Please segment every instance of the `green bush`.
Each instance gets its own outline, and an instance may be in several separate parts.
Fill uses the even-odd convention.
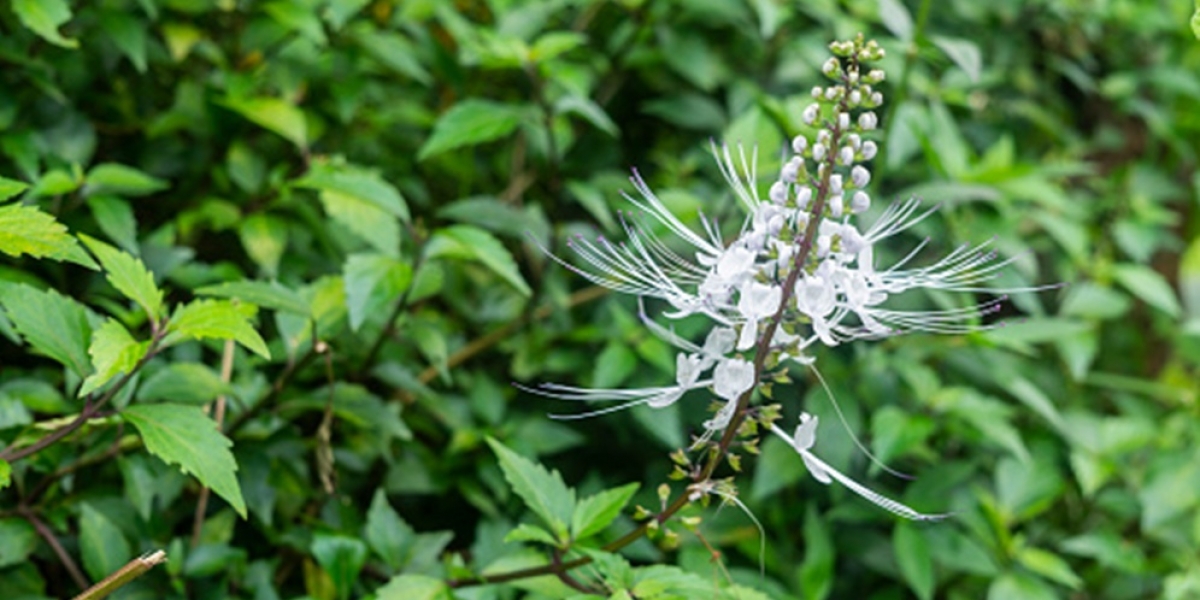
[[[1200,174],[1200,46],[1190,5],[1129,0],[870,3],[661,0],[494,2],[359,0],[13,0],[0,10],[0,497],[0,588],[5,598],[71,597],[138,557],[162,549],[167,559],[116,592],[119,598],[530,598],[565,597],[660,598],[1191,598],[1200,596]],[[597,289],[538,249],[566,257],[571,235],[621,238],[629,169],[635,166],[674,214],[695,225],[703,212],[734,237],[743,216],[710,156],[709,140],[756,145],[764,185],[775,177],[786,142],[799,132],[831,40],[871,36],[887,49],[883,145],[871,184],[877,207],[915,196],[941,209],[877,253],[890,265],[928,237],[930,258],[984,240],[1015,260],[997,287],[1068,282],[1066,290],[1013,294],[998,327],[955,336],[915,335],[822,348],[814,355],[849,427],[878,459],[916,477],[911,483],[882,474],[853,443],[813,371],[796,366],[772,394],[790,423],[803,408],[827,423],[818,448],[828,464],[921,511],[954,513],[936,524],[901,521],[838,487],[815,484],[788,445],[770,438],[731,475],[742,507],[687,505],[660,527],[642,518],[689,494],[669,455],[703,430],[698,400],[575,421],[550,419],[576,407],[514,389],[543,382],[606,388],[656,386],[674,378],[674,351],[639,322],[637,301]],[[934,292],[900,308],[962,306],[971,299]],[[676,322],[680,337],[702,338],[703,322]]]

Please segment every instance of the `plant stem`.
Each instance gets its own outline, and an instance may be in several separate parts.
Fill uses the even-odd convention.
[[[98,600],[104,598],[148,571],[155,566],[166,562],[166,553],[162,550],[156,550],[131,561],[98,583],[77,596],[72,600]]]
[[[191,543],[191,547],[195,548],[199,543],[202,528],[207,510],[207,504],[211,492],[209,487],[205,486],[201,488],[194,515]],[[233,339],[227,339],[223,348],[220,378],[223,383],[228,384],[231,380],[234,353],[235,347]],[[226,402],[226,395],[220,394],[213,403],[214,415],[218,431],[222,428],[225,414]]]
[[[86,588],[88,583],[87,579],[79,569],[77,565],[59,542],[50,528],[38,517],[34,511],[26,506],[19,506],[17,510],[18,514],[29,522],[43,539],[51,548],[71,578],[80,589]]]

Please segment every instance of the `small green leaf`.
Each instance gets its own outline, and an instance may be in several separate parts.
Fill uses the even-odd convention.
[[[132,550],[122,531],[103,513],[97,510],[87,503],[83,503],[80,508],[79,527],[79,544],[85,570],[93,580],[98,581],[124,566],[132,557]]]
[[[0,519],[0,570],[24,562],[36,548],[38,543],[37,531],[25,519],[14,517]],[[7,486],[8,472],[8,463],[0,459],[0,490]]]
[[[528,542],[544,544],[553,547],[561,546],[561,542],[554,537],[554,535],[542,527],[530,524],[521,524],[509,532],[503,539],[504,543],[521,542]]]
[[[235,475],[237,466],[230,448],[232,444],[217,428],[216,424],[199,407],[169,404],[131,405],[121,411],[121,415],[137,429],[148,451],[169,464],[177,464],[183,473],[193,475],[204,485],[229,502],[239,515],[246,518],[246,507]]]
[[[399,191],[376,172],[353,165],[318,164],[302,177],[294,182],[295,186],[324,191],[336,192],[372,204],[404,222],[409,222],[411,219],[408,207]]]
[[[147,66],[147,33],[148,27],[130,12],[116,11],[104,11],[101,15],[100,24],[109,39],[134,66],[139,73],[145,73]]]
[[[92,212],[93,217],[103,233],[124,250],[136,256],[140,251],[137,241],[137,221],[132,209],[127,201],[119,197],[108,195],[96,195],[88,198],[87,203]]]
[[[137,392],[138,399],[144,401],[168,401],[176,403],[201,404],[212,402],[217,396],[230,392],[230,386],[221,380],[217,373],[207,366],[199,363],[181,363],[172,364],[154,373],[143,381],[139,386]]]
[[[149,344],[135,340],[120,322],[109,317],[104,324],[93,332],[91,343],[88,351],[91,356],[95,372],[85,379],[78,393],[82,397],[103,386],[118,375],[131,373],[146,354]]]
[[[23,25],[51,43],[66,48],[77,48],[79,44],[77,40],[63,37],[57,29],[71,19],[72,13],[67,0],[13,0],[12,8]]]
[[[935,583],[933,565],[928,542],[916,526],[911,523],[902,521],[896,524],[893,539],[895,556],[901,572],[909,586],[920,600],[928,600],[933,597]]]
[[[448,586],[442,580],[427,576],[406,574],[395,577],[375,593],[377,600],[453,600],[453,596]]]
[[[67,228],[50,215],[32,206],[14,204],[0,208],[0,252],[15,257],[28,254],[36,258],[45,257],[60,261],[68,261],[93,269],[99,269],[98,265],[79,246],[76,240],[67,233]]]
[[[425,248],[427,258],[446,256],[455,258],[479,261],[509,283],[524,296],[531,296],[531,290],[521,275],[517,266],[510,253],[496,238],[486,231],[470,225],[457,225],[437,230],[428,243]]]
[[[196,295],[238,299],[267,309],[283,311],[306,317],[311,314],[310,307],[299,294],[275,281],[269,282],[245,280],[241,280],[202,287],[194,291]]]
[[[266,4],[261,8],[277,23],[287,29],[295,32],[319,47],[329,43],[317,12],[312,9],[307,3],[290,0],[275,0]]]
[[[11,483],[11,464],[7,461],[3,459],[0,459],[0,490],[7,488]],[[6,565],[0,564],[0,568]],[[1,540],[5,536],[0,536]]]
[[[1039,579],[1019,571],[1014,571],[1005,574],[993,580],[988,589],[987,600],[1011,600],[1015,599],[1028,600],[1056,600],[1060,597],[1051,586]]]
[[[1200,41],[1200,0],[1196,0],[1195,10],[1191,18],[1191,28],[1195,37]]]
[[[353,254],[348,257],[344,269],[344,283],[346,291],[346,299],[351,329],[357,331],[368,315],[392,305],[397,302],[412,281],[412,271],[409,265],[391,257],[380,254]]]
[[[367,557],[367,547],[363,542],[356,538],[343,535],[316,533],[313,538],[310,548],[318,563],[331,577],[338,598],[343,600],[349,598]]]
[[[581,117],[599,130],[615,138],[620,136],[619,128],[599,105],[589,98],[576,95],[565,96],[555,103],[554,110],[556,114],[574,114]]]
[[[235,99],[229,98],[224,101],[224,105],[249,120],[283,137],[302,149],[307,148],[308,142],[307,124],[304,113],[300,108],[281,99],[270,97],[260,97],[258,98]]]
[[[521,119],[521,111],[514,106],[484,100],[468,99],[456,104],[440,116],[434,127],[432,134],[419,151],[418,160],[424,160],[433,155],[466,146],[472,146],[499,139],[506,136],[515,130]]]
[[[132,167],[115,163],[102,163],[89,170],[84,181],[85,186],[83,191],[85,195],[108,194],[114,194],[124,196],[143,196],[167,189],[170,184],[166,181],[152,176]]]
[[[603,491],[583,499],[577,505],[572,516],[571,533],[575,540],[582,540],[598,533],[614,521],[622,510],[639,488],[639,484],[632,483],[619,487]]]
[[[383,559],[386,564],[397,571],[404,566],[415,532],[395,511],[388,503],[384,489],[377,489],[368,511],[363,533],[372,550]]]
[[[256,213],[243,220],[238,227],[238,235],[244,249],[248,255],[268,277],[274,277],[278,271],[278,266],[287,246],[288,234],[287,225],[279,218],[272,215],[261,213]]]
[[[161,317],[163,310],[163,292],[156,286],[153,276],[140,259],[81,233],[80,238],[93,253],[104,268],[107,280],[122,294],[140,306],[152,321],[156,321]]]
[[[76,191],[82,183],[76,176],[61,169],[51,169],[40,176],[30,191],[30,195],[36,197],[48,197],[64,195]]]
[[[912,16],[904,3],[899,0],[878,0],[880,22],[901,41],[908,42],[912,40],[914,27]]]
[[[500,468],[516,494],[522,498],[530,509],[543,520],[560,540],[566,537],[567,525],[570,521],[575,507],[575,497],[574,490],[568,488],[557,471],[548,471],[542,466],[518,454],[489,436],[487,441],[499,459]]]
[[[1114,266],[1113,271],[1115,279],[1132,294],[1148,304],[1164,312],[1173,317],[1178,317],[1182,311],[1178,300],[1173,289],[1164,277],[1159,273],[1150,268],[1141,265],[1129,264],[1123,264]]]
[[[389,31],[379,31],[365,24],[354,28],[354,39],[370,56],[395,72],[421,83],[429,84],[433,78],[418,58],[410,41],[397,33]]]
[[[1030,570],[1074,590],[1079,590],[1082,585],[1082,580],[1071,568],[1068,563],[1057,555],[1042,549],[1031,547],[1023,547],[1017,553],[1017,561]]]
[[[982,57],[979,47],[973,42],[963,39],[938,36],[931,36],[930,41],[940,49],[960,68],[966,73],[971,82],[976,83],[980,80],[982,69]]]
[[[0,202],[4,202],[28,189],[28,184],[24,182],[0,176]]]
[[[362,240],[381,252],[390,256],[399,256],[400,236],[399,222],[387,212],[372,203],[351,195],[332,190],[321,190],[320,199],[326,213],[335,221],[345,226]]]
[[[168,324],[169,337],[163,340],[165,346],[177,341],[174,337],[186,339],[232,339],[264,358],[270,358],[270,353],[263,339],[250,324],[249,319],[255,312],[253,305],[235,305],[227,301],[205,299],[194,301],[177,309]]]
[[[80,303],[53,290],[40,291],[24,283],[0,288],[0,301],[14,327],[34,349],[63,364],[81,378],[90,373],[91,365],[87,352],[91,337],[91,329],[86,308]]]

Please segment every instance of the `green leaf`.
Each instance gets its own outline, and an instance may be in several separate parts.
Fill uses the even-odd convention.
[[[1018,562],[1030,570],[1074,590],[1079,590],[1082,585],[1082,580],[1071,568],[1065,560],[1053,553],[1042,549],[1031,547],[1024,547],[1018,551],[1016,557]]]
[[[425,247],[426,257],[431,258],[446,256],[455,258],[479,261],[509,283],[524,296],[531,296],[531,290],[522,277],[516,264],[508,250],[493,236],[488,232],[473,226],[465,225],[457,225],[437,230]]]
[[[382,558],[387,565],[394,569],[398,570],[404,566],[415,532],[395,511],[388,502],[384,490],[377,488],[368,511],[363,533],[372,550]]]
[[[235,305],[227,301],[203,299],[194,301],[177,309],[166,327],[171,334],[164,341],[164,345],[170,345],[176,336],[186,339],[232,339],[264,358],[270,358],[270,353],[263,339],[250,324],[249,319],[255,312],[253,305]]]
[[[914,27],[912,17],[904,3],[899,0],[879,0],[878,4],[880,20],[884,26],[898,38],[906,43],[912,41]]]
[[[25,519],[14,517],[0,519],[0,570],[24,562],[36,548],[38,543],[38,537],[35,529]],[[6,487],[8,462],[0,460],[0,489]]]
[[[297,33],[319,47],[326,45],[328,41],[323,27],[317,13],[307,3],[290,0],[278,0],[266,3],[262,9],[277,23],[287,29]]]
[[[822,600],[828,597],[832,589],[835,552],[827,520],[822,518],[814,503],[809,503],[805,512],[804,525],[802,529],[805,546],[804,559],[799,571],[800,586],[804,600]]]
[[[982,68],[982,58],[979,46],[969,40],[939,36],[931,36],[930,41],[940,49],[960,68],[964,71],[973,83],[977,83],[980,79]]]
[[[376,600],[453,600],[453,596],[448,586],[442,580],[427,576],[406,574],[393,578],[384,586],[375,592]]]
[[[256,213],[243,220],[238,227],[239,238],[246,253],[269,278],[278,274],[278,266],[287,246],[288,232],[286,223],[278,217],[263,213]]]
[[[0,459],[0,490],[7,488],[11,483],[11,464],[7,461],[3,459]],[[5,566],[0,563],[0,567]],[[1,540],[4,536],[0,536]]]
[[[351,329],[357,331],[368,315],[392,305],[397,302],[412,281],[412,271],[409,265],[391,257],[379,254],[353,254],[348,257],[344,269],[344,283],[346,291],[346,299]]]
[[[422,161],[433,155],[466,146],[473,146],[502,138],[514,131],[521,120],[521,111],[513,106],[485,100],[467,99],[456,104],[440,116],[434,127],[432,134],[419,151],[417,159]]]
[[[217,373],[205,364],[181,362],[171,364],[145,379],[139,386],[137,392],[138,399],[144,401],[168,401],[176,403],[201,404],[213,401],[217,396],[229,393],[231,388],[227,383],[222,381]]]
[[[89,170],[85,178],[83,191],[84,195],[109,194],[115,194],[123,196],[143,196],[167,189],[170,184],[166,181],[152,176],[132,167],[115,163],[104,163],[95,166]]]
[[[555,103],[554,110],[555,114],[574,114],[579,116],[601,131],[615,138],[620,136],[619,128],[602,108],[589,98],[575,95],[565,96]]]
[[[1143,301],[1173,317],[1178,317],[1182,311],[1174,291],[1164,277],[1160,273],[1142,265],[1126,264],[1120,264],[1113,267],[1113,274],[1116,280],[1132,294]]]
[[[632,483],[619,487],[603,491],[583,499],[576,506],[571,518],[571,532],[574,540],[582,540],[598,533],[614,521],[622,510],[639,488],[639,484]]]
[[[84,396],[101,387],[122,373],[130,374],[146,354],[150,343],[136,341],[119,321],[109,318],[104,324],[93,332],[91,343],[88,351],[91,356],[95,372],[85,379],[78,393],[80,397]]]
[[[36,258],[48,257],[55,260],[72,262],[93,269],[99,269],[98,265],[79,246],[76,240],[67,233],[67,228],[50,215],[32,206],[14,204],[0,208],[0,252],[15,257],[28,254]]]
[[[335,221],[345,226],[362,240],[381,252],[390,256],[399,256],[400,238],[400,223],[388,213],[374,204],[354,196],[331,190],[322,190],[320,194],[320,199],[326,213]]]
[[[79,44],[77,40],[63,37],[57,29],[71,19],[72,13],[67,0],[13,0],[12,8],[23,25],[51,43],[66,48],[77,48]]]
[[[319,565],[330,575],[339,600],[349,598],[367,557],[367,546],[357,538],[342,535],[318,533],[314,537],[310,548]]]
[[[1191,18],[1191,28],[1195,37],[1200,41],[1200,0],[1196,0],[1195,10]]]
[[[520,524],[506,535],[503,540],[506,543],[521,542],[528,542],[544,544],[553,547],[561,546],[561,542],[554,537],[554,535],[542,527],[530,524]]]
[[[571,520],[575,505],[575,495],[573,490],[568,488],[557,471],[548,471],[542,466],[514,452],[495,439],[488,437],[487,441],[499,459],[500,468],[516,494],[524,500],[527,506],[549,526],[551,530],[560,540],[565,538],[567,531],[567,525]]]
[[[370,56],[395,72],[424,84],[429,84],[432,80],[430,73],[416,57],[415,49],[409,40],[396,33],[389,31],[380,31],[363,24],[354,28],[354,39]]]
[[[410,213],[402,195],[393,185],[386,181],[376,172],[353,165],[317,164],[307,174],[294,182],[295,186],[338,193],[371,204],[405,222],[411,221]]]
[[[152,321],[157,321],[163,313],[163,292],[156,286],[153,276],[140,259],[81,233],[80,238],[93,253],[104,268],[107,280],[122,294],[140,306]]]
[[[455,201],[440,208],[436,216],[466,224],[474,225],[501,235],[508,235],[522,240],[527,233],[542,238],[542,232],[548,237],[549,231],[542,222],[531,222],[532,215],[527,211],[490,196],[479,196]]]
[[[172,404],[129,405],[120,414],[137,429],[148,451],[169,464],[177,464],[183,473],[193,475],[204,485],[229,502],[239,515],[246,518],[246,507],[235,475],[237,466],[230,448],[233,443],[217,429],[216,423],[198,407]]]
[[[80,507],[79,528],[79,544],[85,570],[93,580],[98,581],[124,566],[132,557],[132,550],[122,531],[103,513],[95,509],[88,503],[82,503]]]
[[[1059,596],[1052,587],[1039,579],[1025,573],[1013,571],[993,580],[988,590],[987,600],[1057,600]]]
[[[91,329],[86,308],[81,304],[52,290],[41,291],[26,284],[17,284],[0,288],[0,301],[14,327],[34,349],[64,365],[82,379],[91,371],[91,364],[87,352],[91,337]]]
[[[227,98],[223,104],[252,122],[273,132],[290,141],[301,149],[306,149],[308,144],[308,135],[306,119],[302,109],[279,98],[266,97],[239,99]]]
[[[119,11],[104,11],[101,16],[100,23],[108,38],[134,66],[139,73],[145,73],[147,66],[146,54],[147,50],[147,33],[148,27],[131,13]]]
[[[132,209],[127,201],[119,197],[107,195],[98,195],[87,198],[87,203],[97,224],[103,233],[124,250],[136,256],[140,251],[137,241],[137,222]]]
[[[896,560],[901,572],[909,586],[920,600],[928,600],[933,597],[935,583],[933,565],[928,542],[916,526],[908,522],[901,521],[896,525],[893,537],[893,545]]]
[[[242,280],[201,287],[193,292],[198,295],[237,299],[267,309],[283,311],[306,317],[311,316],[311,309],[301,296],[296,292],[275,281],[270,282]]]
[[[4,202],[28,189],[28,184],[24,182],[0,176],[0,202]]]

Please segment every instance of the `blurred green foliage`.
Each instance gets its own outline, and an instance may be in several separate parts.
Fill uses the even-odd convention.
[[[12,0],[0,19],[0,448],[0,586],[6,598],[68,597],[146,550],[166,548],[170,561],[119,592],[118,598],[449,598],[441,581],[545,563],[522,500],[556,491],[508,484],[525,472],[572,499],[531,513],[607,544],[634,526],[623,500],[657,509],[655,490],[672,468],[667,456],[705,416],[696,403],[564,423],[546,417],[573,409],[517,392],[510,381],[606,386],[650,385],[671,378],[672,350],[641,327],[630,299],[603,296],[546,258],[533,242],[557,251],[569,233],[620,235],[615,214],[632,165],[679,215],[710,214],[735,227],[740,217],[706,149],[709,138],[758,145],[762,172],[778,169],[778,148],[795,133],[829,41],[864,31],[889,49],[885,153],[875,162],[877,197],[922,196],[942,209],[917,229],[939,250],[989,238],[1018,261],[1002,285],[1070,282],[1065,292],[1014,296],[1007,327],[963,337],[915,336],[828,350],[816,358],[852,427],[878,456],[918,478],[871,483],[915,508],[957,513],[942,524],[900,523],[842,490],[814,484],[786,446],[769,440],[740,477],[742,498],[766,532],[735,508],[694,510],[703,522],[670,552],[643,540],[574,574],[641,598],[700,597],[739,590],[744,598],[1200,598],[1200,142],[1200,48],[1189,3],[1128,0],[789,2],[773,0],[464,1],[434,0]],[[808,371],[795,371],[796,385],[775,392],[791,415],[803,408],[834,424],[833,406]],[[557,578],[454,590],[454,598],[560,597],[569,591]],[[846,434],[821,439],[822,455],[845,472],[874,474]],[[13,454],[78,418],[80,427],[60,442],[19,460]],[[225,395],[224,438],[197,408]],[[958,298],[915,299],[945,307]]]

